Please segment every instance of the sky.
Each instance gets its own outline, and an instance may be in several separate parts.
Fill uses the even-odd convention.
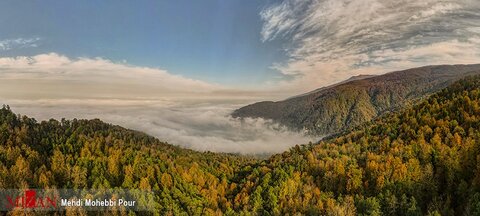
[[[420,66],[442,64],[469,64],[480,63],[480,3],[476,0],[224,0],[129,1],[125,0],[107,1],[40,1],[32,0],[18,1],[0,1],[0,103],[10,104],[15,111],[40,119],[59,118],[97,118],[130,128],[140,130],[172,143],[199,150],[250,153],[277,152],[295,144],[305,143],[312,139],[288,131],[264,119],[236,120],[228,116],[231,111],[246,104],[262,100],[278,100],[338,82],[360,74],[378,74]]]
[[[267,2],[251,0],[245,1],[188,1],[184,0],[172,1],[116,1],[1,1],[0,6],[0,25],[2,29],[1,40],[12,45],[11,49],[3,51],[2,56],[32,55],[43,54],[52,52],[73,58],[84,57],[94,58],[99,57],[116,62],[127,62],[133,65],[163,69],[179,75],[210,82],[231,85],[253,83],[258,84],[280,76],[269,68],[270,64],[284,55],[276,43],[264,43],[259,39],[262,23],[258,15]],[[24,49],[14,49],[15,45]]]

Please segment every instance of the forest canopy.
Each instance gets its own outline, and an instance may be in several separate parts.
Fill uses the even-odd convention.
[[[156,205],[155,212],[164,215],[292,215],[296,214],[351,215],[480,215],[480,76],[466,78],[457,82],[411,107],[385,115],[353,130],[327,139],[315,144],[296,146],[290,150],[263,160],[237,155],[200,152],[179,148],[142,133],[105,123],[99,120],[53,120],[38,122],[34,119],[14,114],[7,105],[0,109],[0,188],[115,188],[138,189],[154,191]]]

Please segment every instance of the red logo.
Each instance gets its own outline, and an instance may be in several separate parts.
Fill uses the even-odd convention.
[[[37,191],[32,189],[24,190],[23,194],[15,195],[17,196],[12,196],[6,195],[6,201],[7,199],[6,208],[9,209],[18,208],[35,209],[33,208],[48,209],[57,208],[57,202],[58,198],[53,196],[51,197],[43,196],[39,196],[37,195]]]

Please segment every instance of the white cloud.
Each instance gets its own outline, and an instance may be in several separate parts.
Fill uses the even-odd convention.
[[[14,94],[36,98],[41,97],[52,98],[83,98],[87,97],[130,98],[173,97],[171,96],[205,94],[226,89],[221,86],[172,74],[162,69],[142,67],[135,66],[124,63],[117,63],[101,58],[81,58],[73,59],[54,53],[49,53],[29,57],[25,56],[0,58],[0,88],[5,94],[0,93],[0,96],[9,97],[4,92],[14,92]]]
[[[42,39],[38,38],[40,37],[37,37],[33,38],[24,38],[8,39],[0,40],[0,50],[6,51],[9,50],[21,48],[36,47],[38,46],[37,42]]]
[[[12,107],[13,111],[43,120],[51,118],[61,119],[84,118],[88,119],[99,118],[107,122],[138,130],[157,137],[172,144],[201,151],[227,152],[248,154],[277,153],[284,151],[297,144],[304,144],[317,139],[306,137],[299,133],[291,132],[278,125],[262,119],[249,119],[241,120],[230,117],[229,113],[235,108],[241,106],[244,102],[232,100],[226,103],[210,102],[203,100],[180,101],[170,100],[121,100],[99,99],[80,100],[70,99],[49,99],[47,100],[4,100]]]
[[[427,0],[421,1],[411,0],[285,0],[263,10],[260,15],[264,22],[261,34],[263,41],[267,42],[271,40],[279,39],[286,41],[285,50],[290,58],[285,62],[276,63],[272,67],[287,75],[295,76],[293,81],[284,81],[280,85],[301,91],[326,85],[361,73],[376,74],[388,71],[433,64],[480,63],[480,34],[478,30],[480,26],[480,4],[475,0]]]

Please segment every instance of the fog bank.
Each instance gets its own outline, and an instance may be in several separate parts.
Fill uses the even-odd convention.
[[[304,144],[317,139],[306,137],[300,133],[292,132],[283,127],[268,120],[260,119],[246,119],[242,120],[233,118],[229,115],[234,109],[244,105],[246,101],[205,101],[191,100],[187,101],[157,100],[124,100],[102,99],[75,100],[63,99],[49,99],[47,100],[2,100],[2,103],[9,104],[14,112],[36,118],[40,121],[52,118],[59,119],[63,118],[70,119],[76,118],[81,119],[89,119],[98,118],[108,123],[116,124],[128,128],[144,132],[168,143],[200,151],[206,151],[251,154],[269,154],[282,152],[297,144]]]

